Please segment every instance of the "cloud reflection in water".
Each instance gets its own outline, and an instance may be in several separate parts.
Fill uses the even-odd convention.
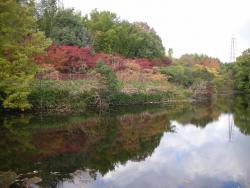
[[[151,156],[147,157],[144,161],[137,162],[129,161],[124,165],[118,164],[114,170],[109,172],[103,176],[98,175],[96,180],[92,180],[85,184],[85,187],[93,188],[95,187],[140,188],[165,188],[169,187],[174,188],[201,188],[199,187],[207,188],[215,187],[224,188],[241,188],[250,186],[250,165],[249,161],[250,151],[250,137],[242,134],[238,128],[233,125],[233,118],[231,114],[221,114],[218,120],[208,124],[204,129],[192,124],[183,125],[175,121],[171,121],[171,125],[176,126],[176,132],[165,132],[160,143]],[[83,172],[75,175],[72,182],[66,182],[62,183],[62,187],[77,187],[78,182],[87,174]],[[228,126],[231,120],[232,126]]]

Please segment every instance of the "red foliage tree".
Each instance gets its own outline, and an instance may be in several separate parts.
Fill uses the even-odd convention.
[[[62,72],[80,72],[86,70],[86,69],[95,67],[95,61],[93,57],[93,55],[91,55],[92,50],[88,47],[82,48],[77,46],[73,46],[59,45],[61,46],[55,45],[53,45],[48,48],[47,53],[46,55],[42,56],[36,58],[38,63],[40,64],[45,63],[53,64],[53,66],[57,69]]]

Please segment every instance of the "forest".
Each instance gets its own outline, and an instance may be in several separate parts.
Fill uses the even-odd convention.
[[[160,37],[155,30],[146,23],[140,21],[131,23],[122,19],[113,12],[93,10],[90,14],[82,15],[82,13],[68,8],[58,8],[56,0],[42,0],[37,3],[32,0],[1,0],[0,5],[0,109],[6,111],[27,111],[55,111],[59,112],[76,111],[84,111],[88,108],[105,108],[122,105],[156,103],[178,102],[178,103],[208,99],[224,94],[238,94],[242,93],[246,96],[250,96],[250,49],[246,49],[237,59],[234,63],[223,63],[218,59],[202,54],[185,54],[178,58],[173,58],[173,49],[165,50]]]

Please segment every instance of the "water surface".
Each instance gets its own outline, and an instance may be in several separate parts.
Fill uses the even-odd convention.
[[[134,107],[133,111],[126,109],[121,109],[101,115],[94,113],[59,115],[9,115],[1,116],[0,121],[0,187],[7,187],[15,180],[11,187],[50,187],[71,188],[82,187],[97,188],[102,187],[123,188],[127,187],[132,188],[159,188],[165,187],[178,188],[214,187],[223,188],[245,188],[250,187],[250,165],[249,161],[250,151],[250,106],[241,98],[229,99],[222,98],[203,104],[183,104],[160,107]]]

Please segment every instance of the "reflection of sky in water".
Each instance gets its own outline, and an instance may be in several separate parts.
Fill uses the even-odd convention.
[[[222,114],[218,120],[209,124],[204,128],[197,127],[191,124],[184,126],[173,120],[171,124],[176,126],[176,133],[165,133],[161,140],[160,145],[155,149],[154,153],[143,161],[139,162],[128,161],[125,165],[117,165],[115,169],[102,177],[98,175],[95,181],[89,177],[88,173],[84,172],[80,172],[76,173],[72,182],[64,182],[61,187],[84,187],[96,187],[110,187],[125,188],[123,187],[135,188],[139,187],[144,188],[150,187],[157,188],[190,188],[207,188],[235,188],[250,187],[250,164],[248,158],[250,155],[250,137],[243,135],[237,127],[233,127],[231,142],[229,139],[229,118],[233,119],[231,115]]]

